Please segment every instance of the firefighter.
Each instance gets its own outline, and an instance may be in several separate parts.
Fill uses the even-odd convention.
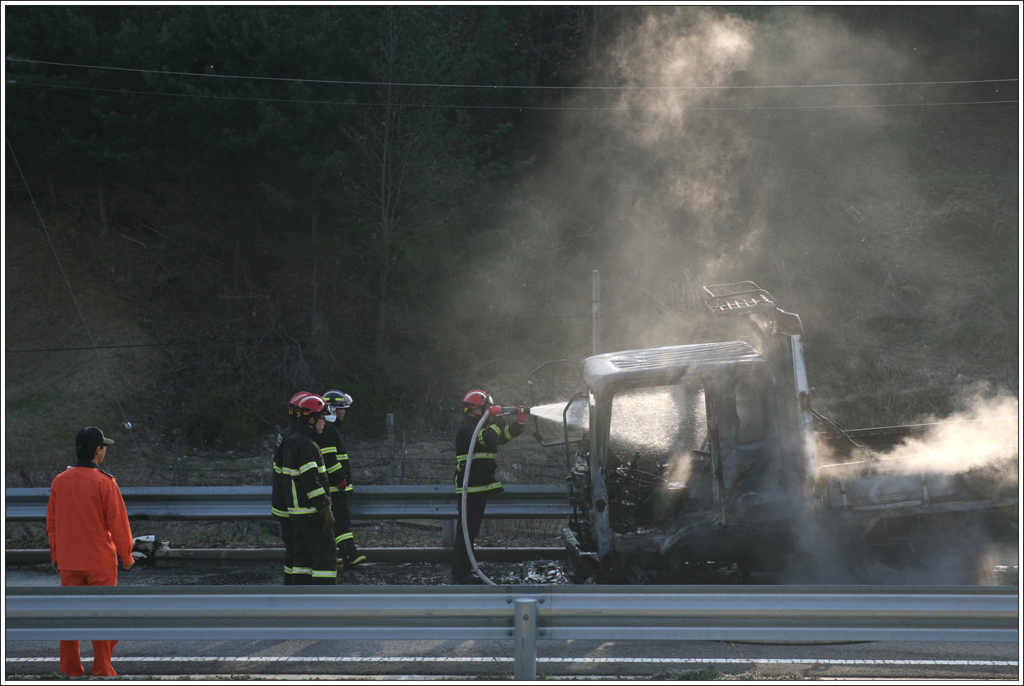
[[[499,445],[505,444],[524,430],[526,419],[525,408],[518,407],[516,420],[506,423],[496,417],[502,412],[488,394],[480,390],[472,390],[463,397],[462,406],[464,419],[457,432],[456,441],[456,465],[455,480],[459,517],[455,536],[452,575],[455,584],[483,583],[473,571],[465,543],[462,521],[462,498],[463,488],[467,488],[466,517],[471,546],[479,531],[489,495],[503,491],[502,484],[496,478],[496,451]],[[468,484],[464,484],[464,472],[471,442],[476,428],[485,412],[491,415],[477,435]]]
[[[283,439],[280,447],[282,472],[287,478],[286,485],[287,518],[290,526],[293,544],[291,585],[325,584],[333,585],[336,581],[336,550],[332,530],[335,521],[332,513],[326,469],[317,442],[325,424],[326,404],[320,395],[307,394],[296,401],[294,412],[299,416],[295,430]]]
[[[77,463],[54,478],[50,489],[46,525],[52,565],[60,574],[61,586],[117,586],[119,556],[125,572],[133,566],[133,538],[122,495],[114,477],[100,468],[113,441],[105,437],[99,428],[91,426],[79,431],[76,437]],[[116,640],[93,640],[92,676],[117,676],[110,660]],[[79,641],[60,641],[60,673],[74,677],[84,675]]]
[[[360,564],[367,559],[357,552],[351,527],[351,516],[347,501],[349,494],[353,491],[350,462],[340,430],[340,425],[353,401],[352,396],[337,390],[331,390],[324,393],[323,397],[328,406],[327,422],[318,444],[321,446],[321,451],[330,484],[330,494],[335,522],[333,530],[336,544],[340,555],[336,563],[349,569]]]
[[[287,406],[290,424],[279,434],[273,462],[272,489],[272,501],[271,508],[273,516],[280,526],[280,532],[284,547],[284,574],[283,581],[284,585],[292,585],[293,581],[294,546],[294,538],[288,512],[288,493],[290,480],[283,468],[281,445],[286,438],[296,431],[299,422],[298,401],[311,394],[303,391],[293,395]]]

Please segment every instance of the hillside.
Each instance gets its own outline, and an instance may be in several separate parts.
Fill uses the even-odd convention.
[[[138,427],[137,438],[146,443],[159,438],[164,428],[154,421],[168,404],[158,385],[167,372],[163,360],[153,347],[127,347],[150,344],[153,340],[145,331],[145,320],[136,316],[124,275],[109,267],[108,257],[118,246],[97,245],[86,237],[93,227],[89,221],[70,222],[59,213],[51,215],[46,227],[60,260],[59,264],[37,217],[27,202],[8,202],[5,220],[5,433],[6,477],[8,485],[47,486],[46,473],[52,474],[73,459],[75,426],[102,425],[122,446],[122,455],[139,452],[130,448],[131,439],[123,427],[122,407]],[[98,350],[92,348],[89,332]]]
[[[601,271],[604,350],[638,348],[750,335],[708,322],[700,305],[701,285],[752,279],[802,319],[813,406],[847,429],[915,422],[968,410],[979,399],[1020,395],[1020,128],[1015,35],[1002,11],[802,8],[625,8],[603,14],[559,9],[383,13],[325,7],[303,18],[315,30],[306,60],[284,63],[234,37],[237,30],[278,46],[300,41],[303,25],[277,20],[288,8],[154,10],[110,7],[95,27],[124,53],[62,37],[48,10],[18,9],[20,51],[82,49],[73,64],[98,64],[116,52],[134,65],[170,65],[144,83],[119,71],[13,61],[7,68],[48,85],[80,84],[81,90],[9,85],[5,218],[5,478],[7,486],[44,486],[70,459],[74,431],[98,424],[118,442],[116,471],[123,486],[173,483],[180,456],[262,459],[290,393],[339,386],[357,399],[346,425],[355,439],[380,440],[388,413],[408,441],[451,436],[462,392],[480,386],[504,403],[529,403],[528,374],[549,360],[568,360],[537,378],[542,403],[566,398],[581,387],[573,370],[591,350],[591,271]],[[462,96],[404,90],[402,126],[365,116],[372,108],[324,108],[321,99],[379,102],[392,91],[334,91],[321,70],[335,58],[367,74],[371,63],[347,41],[370,47],[395,19],[405,22],[410,83],[460,82],[468,72],[487,83],[544,82],[571,89],[509,94],[493,102],[475,89]],[[404,225],[374,206],[377,180],[395,172],[372,154],[397,131],[408,131],[409,174],[388,188],[403,200]],[[201,31],[238,75],[281,73],[308,81],[287,92],[270,81],[213,80],[177,38]],[[451,54],[444,73],[422,73],[440,26],[464,32],[466,54]],[[215,98],[192,98],[200,82]],[[155,99],[138,88],[182,95]],[[447,107],[427,117],[425,103]]]
[[[903,182],[874,173],[870,157],[845,168],[846,179],[868,186],[855,206],[822,187],[800,201],[822,226],[843,226],[842,232],[821,234],[811,245],[779,241],[773,248],[780,264],[746,274],[774,292],[784,308],[801,314],[806,328],[806,350],[816,406],[848,428],[893,424],[953,413],[979,394],[1019,393],[1019,244],[1015,140],[1006,138],[1014,123],[1005,112],[953,112],[929,126],[915,129],[911,163],[919,193],[915,200],[898,194]],[[181,372],[205,354],[202,347],[165,345],[168,341],[225,337],[239,320],[249,325],[237,333],[257,335],[260,327],[217,307],[183,309],[178,295],[150,284],[153,245],[129,226],[100,241],[96,216],[68,202],[54,207],[37,197],[46,233],[18,178],[8,173],[5,218],[6,474],[7,486],[40,486],[69,459],[73,431],[86,424],[100,424],[120,443],[118,477],[128,485],[144,483],[145,460],[166,461],[171,454],[172,430],[183,426],[182,388],[187,397],[190,379]],[[420,386],[398,425],[443,433],[451,428],[442,422],[453,401]],[[694,282],[690,293],[681,294],[673,329],[681,338],[625,338],[609,318],[605,341],[633,346],[683,342],[692,329],[683,320],[697,316],[689,308],[700,284]],[[518,366],[524,373],[500,376],[506,396],[525,390],[525,373],[551,357],[537,358]],[[582,320],[569,354],[585,355],[590,322]],[[613,269],[604,284],[610,307],[623,304]],[[383,427],[382,414],[355,428],[372,437]],[[162,218],[185,216],[195,200],[189,198],[181,208],[162,207]],[[255,425],[264,433],[280,420],[270,408]],[[410,417],[421,404],[442,409]],[[582,279],[573,287],[585,299],[588,283]],[[124,416],[134,425],[131,434],[123,428]],[[86,323],[98,349],[93,351]],[[126,182],[120,192],[132,194]]]

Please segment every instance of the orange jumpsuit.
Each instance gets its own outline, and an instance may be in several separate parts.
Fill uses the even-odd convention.
[[[113,476],[101,470],[93,462],[79,461],[74,467],[70,467],[55,478],[51,485],[46,524],[52,562],[60,573],[62,586],[116,586],[118,555],[128,568],[134,563],[132,556],[133,539],[122,495]],[[60,641],[60,672],[69,676],[83,676],[84,670],[81,662],[79,641]],[[111,664],[112,650],[117,641],[93,641],[94,658],[92,676],[117,676]]]

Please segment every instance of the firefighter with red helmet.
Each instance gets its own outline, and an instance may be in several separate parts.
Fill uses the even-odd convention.
[[[297,430],[300,418],[298,402],[310,394],[304,390],[293,395],[287,405],[289,424],[278,437],[273,463],[271,511],[274,519],[278,522],[284,547],[284,585],[293,585],[294,539],[288,509],[289,488],[290,480],[283,467],[281,447],[285,439]]]
[[[496,452],[498,447],[523,432],[526,420],[526,410],[518,407],[515,419],[508,421],[497,417],[502,414],[502,408],[495,405],[488,394],[480,390],[471,390],[463,397],[462,406],[464,419],[457,432],[456,441],[456,463],[455,482],[459,515],[455,538],[452,571],[453,582],[457,584],[483,583],[473,571],[466,546],[462,520],[462,492],[466,488],[466,521],[471,546],[479,532],[489,494],[503,492],[503,486],[496,476]],[[476,438],[468,483],[465,483],[465,468],[474,433]],[[489,416],[478,433],[477,427],[486,412]]]
[[[351,516],[347,501],[349,494],[353,491],[350,462],[339,427],[353,402],[352,396],[339,390],[329,390],[322,395],[328,407],[327,422],[318,442],[320,446],[330,485],[330,494],[335,522],[333,532],[339,553],[338,564],[348,568],[361,564],[367,559],[357,551],[351,529]]]
[[[286,511],[293,544],[291,585],[332,584],[336,582],[336,549],[332,529],[335,519],[332,513],[326,469],[316,440],[323,431],[327,406],[322,397],[314,394],[308,394],[295,401],[293,411],[297,418],[295,430],[282,440],[280,447],[281,471],[284,478]]]

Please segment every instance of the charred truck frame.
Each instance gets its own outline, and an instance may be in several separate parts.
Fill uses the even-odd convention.
[[[748,581],[757,574],[773,575],[800,567],[814,555],[808,532],[828,530],[821,540],[844,541],[834,552],[855,566],[871,559],[889,561],[919,552],[967,519],[1013,542],[1017,536],[1018,504],[1016,485],[995,497],[966,489],[963,479],[933,474],[901,475],[877,474],[859,458],[852,472],[827,474],[817,466],[817,444],[822,440],[847,453],[864,448],[811,409],[799,316],[778,309],[771,295],[751,282],[705,286],[706,302],[713,315],[746,317],[756,334],[757,349],[742,340],[616,352],[592,356],[583,362],[583,379],[589,390],[582,423],[587,427],[574,457],[567,452],[569,492],[574,513],[563,533],[574,581],[703,582],[718,580]],[[565,406],[562,426],[568,450],[569,414],[575,399]]]

